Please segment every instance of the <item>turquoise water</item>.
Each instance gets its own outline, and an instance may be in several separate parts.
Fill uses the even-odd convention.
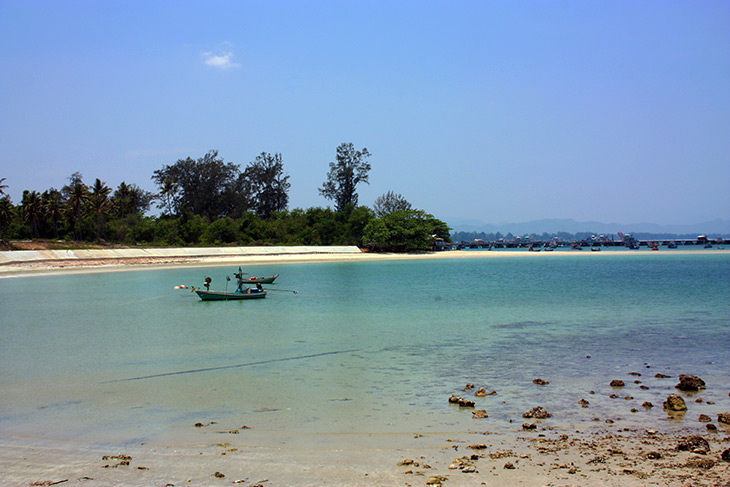
[[[701,410],[708,414],[730,410],[727,393],[730,379],[730,256],[724,254],[672,255],[605,255],[584,257],[571,255],[427,260],[390,262],[265,265],[244,269],[256,275],[282,274],[266,300],[204,303],[188,291],[172,289],[177,284],[200,285],[206,275],[213,278],[212,289],[223,289],[235,267],[177,268],[0,280],[0,385],[0,434],[111,443],[185,442],[192,423],[216,421],[223,430],[247,425],[279,442],[307,447],[332,443],[337,435],[464,431],[476,428],[470,414],[446,402],[469,381],[499,393],[476,401],[491,416],[478,426],[499,432],[519,429],[524,411],[541,404],[552,413],[555,428],[588,428],[595,424],[594,417],[619,419],[629,426],[653,421],[663,427],[683,426],[682,421],[669,421],[660,404],[673,389],[678,373],[700,375],[708,384]],[[628,385],[618,392],[607,385],[614,378],[624,379]],[[647,399],[659,406],[648,412],[638,405]],[[532,384],[536,376],[551,381],[547,387]],[[582,397],[592,402],[588,410],[576,405]],[[657,372],[673,375],[673,379],[654,379]],[[634,399],[610,399],[612,392]],[[634,380],[650,387],[642,391]]]

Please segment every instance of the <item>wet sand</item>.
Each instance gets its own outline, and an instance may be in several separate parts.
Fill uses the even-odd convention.
[[[392,447],[393,439],[386,436],[370,439],[381,446],[372,448],[302,449],[260,445],[254,435],[243,429],[237,434],[226,434],[209,427],[197,432],[199,443],[185,446],[148,444],[132,445],[122,448],[29,438],[3,437],[0,443],[0,469],[3,473],[3,485],[56,485],[182,485],[307,486],[331,485],[350,486],[406,486],[429,485],[465,486],[481,485],[564,486],[600,485],[605,486],[725,486],[730,480],[730,462],[722,460],[722,452],[730,447],[727,427],[714,434],[700,434],[709,443],[710,453],[703,454],[680,450],[678,446],[700,430],[672,433],[604,428],[579,433],[556,432],[540,427],[535,432],[492,434],[484,430],[454,434],[415,434],[395,440],[399,447]]]

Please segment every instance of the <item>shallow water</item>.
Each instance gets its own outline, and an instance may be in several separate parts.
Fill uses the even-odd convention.
[[[698,375],[708,383],[701,411],[711,415],[730,409],[727,394],[730,383],[730,256],[699,253],[695,255],[603,255],[593,258],[565,255],[543,258],[455,259],[366,263],[291,264],[248,267],[247,271],[257,275],[282,274],[265,300],[204,303],[188,291],[173,291],[175,284],[200,285],[205,275],[213,278],[212,289],[224,289],[233,267],[181,268],[0,280],[0,384],[0,434],[113,443],[192,442],[191,424],[214,421],[222,431],[246,425],[273,441],[306,449],[373,435],[466,431],[477,427],[497,432],[519,429],[523,412],[540,404],[554,414],[549,424],[557,428],[589,428],[609,417],[631,426],[652,421],[671,429],[697,419],[669,420],[660,405],[682,373]],[[491,416],[476,426],[469,411],[447,404],[451,393],[474,397],[460,390],[467,381],[499,393],[476,401]],[[614,378],[624,379],[627,387],[615,390],[607,384]],[[551,381],[546,387],[531,383],[536,376]],[[576,404],[581,397],[591,401],[589,410]],[[646,399],[658,406],[648,411],[640,406]],[[657,372],[674,376],[670,379],[654,379]],[[634,379],[651,388],[643,391]]]

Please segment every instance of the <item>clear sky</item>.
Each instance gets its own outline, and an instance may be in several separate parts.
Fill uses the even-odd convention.
[[[552,218],[617,222],[692,223],[730,217],[730,2],[719,0],[464,1],[339,0],[245,1],[0,0],[0,172],[16,205],[24,189],[61,188],[73,172],[80,171],[88,184],[98,177],[114,188],[123,180],[153,191],[152,171],[186,157],[199,158],[211,149],[243,168],[261,152],[280,152],[291,183],[290,208],[331,205],[318,194],[339,143],[350,142],[371,152],[370,186],[359,186],[360,203],[368,205],[389,189],[402,194],[414,205],[442,219],[472,219],[492,223]]]

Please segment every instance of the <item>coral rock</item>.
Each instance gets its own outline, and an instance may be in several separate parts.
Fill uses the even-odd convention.
[[[699,436],[694,436],[682,441],[678,444],[677,449],[681,451],[687,451],[698,454],[702,454],[704,455],[710,452],[710,447],[707,441],[703,438]]]
[[[675,387],[680,390],[685,391],[698,391],[706,388],[705,383],[702,379],[696,376],[680,375],[679,378],[679,383]]]
[[[527,412],[522,415],[523,418],[530,418],[543,419],[551,417],[552,415],[546,411],[543,407],[539,406],[533,408]]]
[[[686,411],[687,407],[684,400],[680,395],[676,394],[671,394],[663,404],[664,409],[670,411]]]
[[[481,419],[488,418],[488,415],[486,411],[487,410],[481,409],[480,410],[476,410],[472,412],[473,418],[476,419]]]

